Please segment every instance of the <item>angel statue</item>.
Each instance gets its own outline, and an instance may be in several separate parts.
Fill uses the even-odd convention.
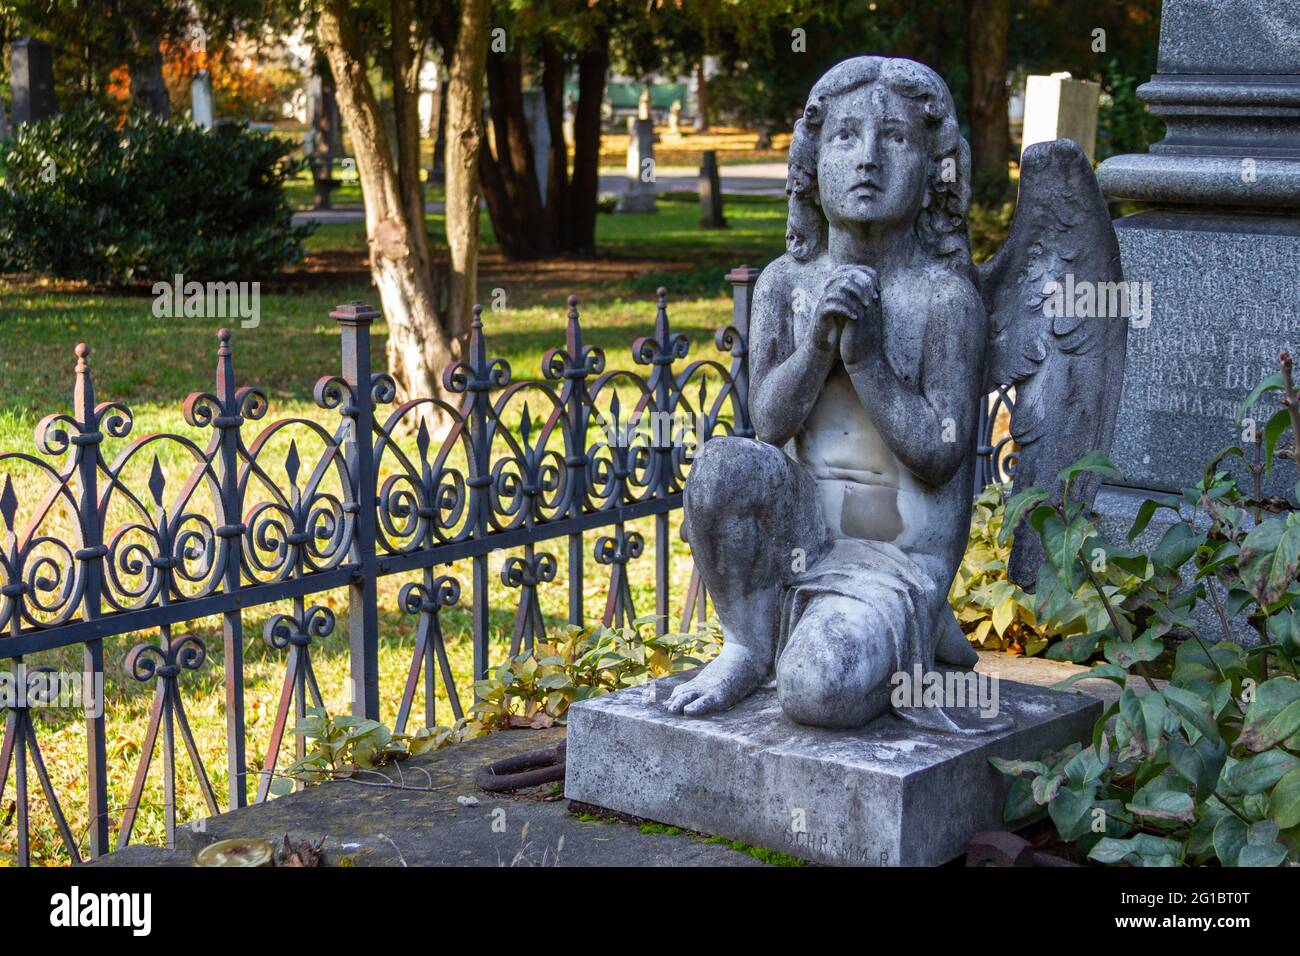
[[[970,163],[950,92],[935,71],[909,59],[862,56],[838,63],[813,86],[789,153],[787,253],[763,269],[755,290],[750,332],[750,415],[758,440],[723,436],[706,442],[694,461],[685,489],[685,534],[716,607],[726,640],[718,657],[670,694],[665,706],[675,714],[704,715],[731,707],[774,677],[782,712],[800,725],[858,728],[890,710],[931,729],[980,732],[944,708],[892,706],[892,677],[943,664],[971,668],[977,660],[946,599],[968,539],[981,401],[995,386],[1015,386],[1011,433],[1018,447],[1015,486],[1057,488],[1057,471],[1092,450],[1109,450],[1120,393],[1127,334],[1127,318],[1080,316],[1044,305],[1070,273],[1075,285],[1122,282],[1118,243],[1086,154],[1068,139],[1032,146],[1023,155],[1019,201],[1009,238],[995,257],[977,268],[972,262],[966,225]],[[1014,540],[1012,577],[1032,587],[1042,547],[1032,531]],[[1071,486],[1090,505],[1097,483]]]

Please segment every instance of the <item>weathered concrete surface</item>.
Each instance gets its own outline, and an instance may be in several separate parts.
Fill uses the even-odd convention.
[[[1089,666],[1050,660],[1040,657],[1027,657],[996,651],[978,651],[979,661],[974,668],[977,672],[998,676],[1000,681],[1011,681],[1045,688],[1049,688],[1080,673],[1092,670]],[[1108,704],[1119,701],[1121,690],[1117,684],[1107,679],[1091,678],[1076,681],[1066,692],[1086,694]],[[1126,686],[1139,695],[1147,693],[1149,689],[1145,681],[1138,676],[1130,675]],[[1153,682],[1162,689],[1168,682],[1158,679]]]
[[[697,718],[672,714],[662,703],[687,674],[659,680],[652,693],[638,687],[574,705],[570,713],[565,794],[572,799],[694,830],[717,834],[827,864],[938,865],[960,856],[973,833],[1002,828],[1002,806],[1011,780],[990,767],[989,757],[1026,758],[1088,738],[1103,706],[1098,699],[1001,680],[998,686],[999,715],[1015,721],[1009,729],[978,736],[926,731],[889,714],[858,730],[834,730],[798,725],[784,715],[773,688],[764,687],[729,710]]]
[[[401,763],[401,776],[408,785],[440,788],[432,793],[340,782],[326,783],[267,803],[220,815],[180,834],[176,851],[137,845],[99,860],[97,866],[189,866],[194,853],[209,842],[232,837],[255,837],[278,843],[287,833],[293,841],[325,839],[325,865],[345,862],[360,866],[697,866],[759,866],[755,858],[724,845],[706,844],[688,834],[642,833],[638,826],[584,821],[568,812],[566,801],[543,786],[516,796],[487,794],[473,784],[474,771],[485,763],[532,750],[553,747],[565,736],[562,727],[548,730],[503,732]],[[477,805],[463,806],[458,797],[475,797]]]

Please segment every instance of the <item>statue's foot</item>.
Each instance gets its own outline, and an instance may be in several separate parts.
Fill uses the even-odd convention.
[[[751,694],[763,681],[767,674],[770,662],[761,661],[749,651],[737,645],[725,646],[717,658],[705,666],[692,680],[675,688],[664,705],[672,713],[698,716],[728,709]]]

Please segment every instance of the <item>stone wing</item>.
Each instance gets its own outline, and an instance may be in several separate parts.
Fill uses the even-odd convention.
[[[991,321],[987,360],[987,387],[1016,386],[1010,433],[1018,447],[1013,473],[1016,492],[1036,485],[1058,495],[1060,470],[1093,450],[1109,453],[1121,394],[1128,326],[1128,290],[1124,283],[1118,244],[1107,206],[1087,157],[1077,143],[1065,139],[1029,146],[1022,159],[1019,198],[1010,234],[998,253],[977,268],[978,286]],[[1009,571],[1013,581],[1032,589],[1043,554],[1036,532],[1026,524],[1016,531]],[[1072,498],[1092,504],[1101,477],[1090,474],[1072,484]]]

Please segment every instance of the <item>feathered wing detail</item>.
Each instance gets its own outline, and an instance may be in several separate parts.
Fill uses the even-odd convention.
[[[977,267],[978,284],[991,324],[986,366],[989,387],[1016,386],[1010,433],[1019,448],[1013,472],[1016,492],[1035,485],[1059,495],[1059,470],[1092,451],[1110,452],[1121,392],[1128,328],[1128,309],[1118,244],[1107,207],[1088,159],[1076,142],[1064,139],[1030,146],[1022,156],[1019,198],[1010,234],[995,256]],[[1032,589],[1044,553],[1035,531],[1024,524],[1015,534],[1009,572],[1013,582]],[[1101,477],[1088,474],[1072,483],[1071,498],[1092,504]]]

